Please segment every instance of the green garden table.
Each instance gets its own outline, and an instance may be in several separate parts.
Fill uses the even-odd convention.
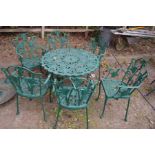
[[[89,74],[99,68],[99,61],[98,57],[94,54],[85,50],[81,49],[69,48],[63,48],[61,49],[57,49],[53,51],[49,51],[43,56],[41,61],[42,65],[46,71],[47,70],[50,73],[52,73],[56,75],[65,76],[81,76]]]

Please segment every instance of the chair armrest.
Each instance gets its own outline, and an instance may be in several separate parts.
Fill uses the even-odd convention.
[[[125,88],[133,89],[137,89],[142,85],[137,86],[133,86],[123,85],[120,83],[121,84],[115,87],[116,89]],[[108,80],[112,81],[116,81],[115,80],[107,78],[102,79],[105,81],[107,80],[108,82]]]
[[[127,89],[125,90],[131,91],[131,94],[136,88],[137,90],[140,86],[141,85],[137,86],[131,86],[119,85],[120,86],[116,87],[117,91],[115,95],[122,89]]]
[[[115,87],[116,88],[118,89],[119,88],[139,88],[141,86],[133,86],[123,85],[120,83],[121,84]],[[110,81],[108,80],[112,81],[116,81],[116,80],[109,78],[105,78],[102,80],[106,81]],[[120,82],[121,82],[121,81],[120,80]]]
[[[129,86],[121,85],[117,87],[120,88],[126,88],[129,89],[127,88],[132,89],[138,89],[140,86],[141,85],[137,86]]]

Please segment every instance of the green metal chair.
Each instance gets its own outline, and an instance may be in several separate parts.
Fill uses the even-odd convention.
[[[68,35],[65,33],[57,31],[53,31],[55,32],[51,32],[47,39],[47,49],[45,50],[54,50],[58,48],[63,48],[68,47]]]
[[[43,112],[44,119],[46,122],[46,116],[43,101],[44,97],[51,85],[51,80],[50,80],[51,75],[49,75],[46,79],[42,77],[42,74],[40,73],[35,73],[24,67],[16,66],[11,66],[7,68],[1,68],[2,72],[3,71],[7,78],[13,86],[16,91],[17,95],[16,100],[16,114],[19,114],[19,96],[25,97],[31,100],[36,98],[40,98],[41,102],[41,104]],[[50,96],[51,98],[51,93]],[[50,100],[51,102],[51,99]]]
[[[114,69],[109,68],[109,72],[107,76],[102,80],[100,84],[101,84],[103,89],[105,93],[105,99],[102,114],[101,113],[101,118],[103,117],[106,105],[107,105],[107,101],[110,99],[128,99],[127,109],[126,110],[125,119],[123,120],[127,121],[127,120],[128,111],[130,103],[130,98],[133,92],[140,87],[143,82],[144,81],[148,74],[145,67],[146,67],[146,61],[143,59],[141,58],[136,60],[134,59],[133,58],[125,73],[122,79],[121,80],[115,79],[113,78],[116,77],[119,75],[119,71],[123,70],[124,71],[122,68]],[[100,90],[98,96],[99,99],[100,94]],[[109,77],[110,76],[112,77]]]
[[[102,38],[98,38],[98,40],[97,42],[95,38],[91,38],[88,47],[89,45],[89,50],[93,52],[93,53],[98,55],[98,60],[99,58],[100,63],[98,71],[98,75],[99,87],[99,91],[101,88],[100,82],[101,80],[101,62],[104,57],[106,53],[106,48],[107,50],[108,45]]]
[[[54,124],[53,128],[56,128],[59,116],[62,109],[63,108],[70,110],[86,109],[86,117],[87,129],[88,127],[88,105],[90,98],[92,95],[95,89],[96,85],[94,81],[90,80],[89,81],[84,78],[70,78],[68,79],[64,79],[58,82],[56,82],[55,87],[55,92],[58,99],[58,107],[55,124]]]
[[[28,37],[26,33],[22,34],[21,34],[17,36],[15,40],[13,40],[13,45],[14,45],[16,49],[16,53],[18,56],[20,63],[21,61],[22,66],[27,68],[31,70],[37,67],[41,67],[40,60],[43,52],[43,48],[39,45],[38,45],[36,41],[36,37],[34,36]]]
[[[98,43],[95,39],[96,38],[91,38],[89,45],[89,50],[93,52],[95,54],[97,54],[100,61],[101,62],[103,57],[105,56],[107,47],[108,47],[106,42],[102,39],[99,39]],[[99,67],[99,80],[100,78],[100,65]]]
[[[70,46],[68,46],[69,44],[69,35],[66,33],[58,31],[54,31],[49,34],[51,35],[48,35],[47,39],[47,43],[46,48],[44,48],[43,54],[44,54],[49,51],[52,50],[56,50],[58,48],[66,48]],[[56,77],[59,79],[60,79],[64,78],[57,75]]]

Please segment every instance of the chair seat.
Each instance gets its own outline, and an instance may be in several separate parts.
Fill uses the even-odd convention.
[[[39,57],[35,57],[33,58],[23,58],[22,63],[23,66],[29,69],[30,69],[40,66],[40,58]]]
[[[125,92],[127,92],[128,89],[127,88],[123,88],[121,92],[121,88],[119,92],[118,91],[119,86],[122,85],[126,86],[126,84],[119,80],[107,79],[103,79],[102,82],[103,90],[104,88],[107,97],[110,98],[117,98],[115,99],[120,98],[129,98],[129,94],[128,96]]]
[[[41,81],[42,85],[44,85],[44,87],[42,86],[41,93],[40,90],[40,80],[37,78],[32,79],[30,78],[24,78],[20,80],[21,84],[21,90],[20,88],[18,89],[17,90],[18,94],[25,97],[31,98],[35,98],[40,97],[45,95],[50,85],[50,82],[45,85],[43,83],[45,82],[45,79],[41,79]],[[30,82],[30,80],[32,84],[30,85],[34,85],[33,90],[32,92],[31,87],[31,86],[28,85],[27,82],[28,84],[27,80],[28,81]]]
[[[73,87],[71,87],[65,86],[67,87],[63,87],[62,91],[60,88],[57,92],[58,94],[58,101],[59,105],[63,107],[63,108],[75,110],[78,109],[82,109],[87,107],[88,103],[88,101],[91,91],[87,91],[89,90],[85,87],[83,87],[83,89],[84,90],[80,91],[80,94],[81,98],[79,102],[77,100],[78,96],[77,98],[77,93],[73,91],[72,93],[72,97],[68,100],[70,100],[68,103],[67,97],[66,97],[69,92],[72,88]]]

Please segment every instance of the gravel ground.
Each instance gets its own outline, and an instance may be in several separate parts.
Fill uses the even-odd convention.
[[[99,116],[103,107],[104,97],[103,90],[101,97],[97,102],[95,99],[99,90],[97,89],[93,96],[90,102],[89,107],[89,128],[99,129],[110,128],[132,128],[146,128],[150,129],[155,128],[155,112],[153,109],[138,92],[134,93],[131,99],[131,104],[128,117],[128,123],[123,120],[124,118],[127,100],[109,100],[105,112],[104,118],[100,120]],[[43,116],[39,100],[34,100],[30,101],[25,98],[20,97],[20,114],[16,116],[16,99],[14,98],[10,101],[4,104],[0,105],[0,128],[32,128],[30,129],[39,128],[46,128],[44,129],[52,128],[55,118],[57,107],[56,98],[54,97],[52,103],[49,103],[48,93],[45,98],[45,105],[48,118],[47,122],[43,122]],[[119,62],[123,67],[126,67],[132,58],[145,57],[148,61],[148,67],[149,77],[145,81],[140,90],[145,95],[151,88],[150,83],[155,77],[154,66],[155,68],[155,40],[151,39],[144,39],[138,38],[137,41],[120,51],[117,51],[112,47],[108,49],[105,58],[102,63],[102,75],[104,78],[105,72],[105,65],[109,65],[113,67],[120,67],[116,60],[113,56],[115,56]],[[16,55],[15,50],[12,44],[12,39],[17,35],[13,34],[0,34],[0,66],[6,67],[15,64],[20,64]],[[74,128],[78,129],[85,128],[85,110],[74,111],[62,110],[60,121],[58,123],[58,128],[63,129],[70,128]],[[78,34],[74,34],[70,36],[70,40],[74,47],[84,47],[88,44],[88,39],[84,39],[84,35]],[[147,97],[146,97],[150,104],[155,107],[155,93],[153,93]],[[45,45],[45,42],[38,38],[38,42],[43,45]],[[0,79],[5,77],[1,71],[0,73]],[[97,71],[95,74],[97,78]]]

